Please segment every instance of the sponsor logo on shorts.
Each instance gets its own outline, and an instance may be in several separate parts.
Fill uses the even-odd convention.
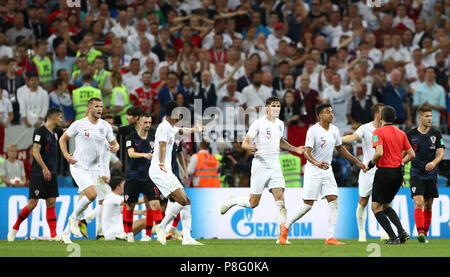
[[[414,194],[416,190],[416,187],[411,187],[411,190]]]

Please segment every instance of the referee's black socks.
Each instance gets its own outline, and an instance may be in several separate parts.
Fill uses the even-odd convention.
[[[391,239],[396,239],[397,237],[394,232],[390,224],[390,222],[388,218],[385,213],[386,212],[381,211],[377,213],[376,212],[375,216],[378,222],[381,226],[384,229]]]
[[[389,207],[385,209],[384,212],[392,223],[396,226],[397,229],[399,234],[401,234],[406,231],[404,230],[397,214],[392,207]]]

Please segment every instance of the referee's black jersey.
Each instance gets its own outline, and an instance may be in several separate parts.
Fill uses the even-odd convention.
[[[444,148],[444,144],[441,132],[434,128],[432,126],[429,131],[425,134],[420,133],[417,128],[415,128],[407,132],[407,136],[410,143],[412,147],[416,154],[415,158],[411,162],[411,169],[410,173],[411,177],[418,177],[422,179],[429,179],[436,178],[437,172],[437,166],[431,171],[426,171],[425,168],[426,164],[434,160],[436,156],[436,149],[440,148]]]
[[[128,155],[128,149],[133,148],[136,153],[152,153],[154,146],[155,134],[152,129],[148,133],[146,140],[140,137],[137,132],[133,132],[126,140],[126,148],[128,159],[128,164],[126,180],[139,180],[141,181],[149,179],[148,171],[150,166],[151,161],[145,158],[135,158],[131,159]]]
[[[43,125],[35,130],[33,136],[33,144],[38,144],[41,146],[40,150],[40,154],[44,163],[52,174],[56,174],[57,167],[57,163],[58,147],[59,146],[58,141],[62,134],[63,130],[59,128],[55,128],[53,134]],[[40,165],[36,161],[36,159],[33,159],[30,174],[35,176],[39,175],[43,175],[42,169]]]

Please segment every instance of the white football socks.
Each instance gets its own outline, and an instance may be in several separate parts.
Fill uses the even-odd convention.
[[[276,218],[278,225],[279,225],[286,222],[287,218],[287,212],[285,206],[285,201],[283,200],[277,200],[279,201],[275,201],[276,209]]]
[[[191,205],[187,205],[185,206],[184,206],[180,213],[180,218],[182,222],[183,232],[183,238],[189,239],[190,237],[191,239],[192,220],[191,211]]]
[[[328,235],[327,239],[334,238],[334,233],[338,215],[338,201],[337,199],[329,202],[328,201],[329,209],[328,230]]]
[[[99,204],[94,208],[95,209],[90,212],[92,213],[90,213],[84,218],[86,222],[86,223],[90,223],[92,221],[97,217],[98,217],[100,213],[101,205]]]
[[[183,206],[176,202],[174,203],[168,204],[167,208],[166,209],[165,216],[161,222],[159,227],[163,229],[161,230],[165,230],[167,225],[171,223],[178,214],[183,208]]]
[[[357,209],[356,210],[356,214],[357,222],[359,233],[365,233],[365,226],[367,215],[367,209],[358,203]]]
[[[81,196],[83,197],[79,200],[78,205],[72,214],[78,221],[80,219],[80,215],[83,213],[92,201],[87,198],[86,196]]]
[[[235,197],[237,198],[233,198],[230,204],[232,204],[232,206],[237,205],[241,207],[249,208],[251,207],[250,202],[250,201],[249,197]]]
[[[312,207],[312,205],[307,205],[309,204],[302,203],[297,209],[294,213],[294,214],[288,221],[285,226],[285,227],[289,229],[292,224],[294,223],[306,214]]]

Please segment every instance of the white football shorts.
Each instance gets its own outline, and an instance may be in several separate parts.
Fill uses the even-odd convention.
[[[307,165],[304,172],[303,196],[303,200],[312,200],[316,201],[320,198],[324,198],[325,196],[334,195],[338,196],[338,189],[331,165],[327,170],[323,170],[319,168],[314,168]]]
[[[361,169],[358,179],[358,184],[359,196],[362,197],[368,197],[371,195],[373,184],[375,173],[375,172],[370,171],[366,173],[364,173]]]
[[[250,194],[258,195],[262,194],[265,187],[267,186],[269,190],[276,188],[285,188],[285,181],[284,177],[282,173],[281,167],[271,168],[261,167],[252,163],[251,171],[250,190]]]
[[[151,168],[150,166],[149,171],[149,176],[164,196],[166,198],[174,191],[179,188],[183,189],[183,186],[175,175],[171,172],[165,172],[163,171],[159,168]]]

